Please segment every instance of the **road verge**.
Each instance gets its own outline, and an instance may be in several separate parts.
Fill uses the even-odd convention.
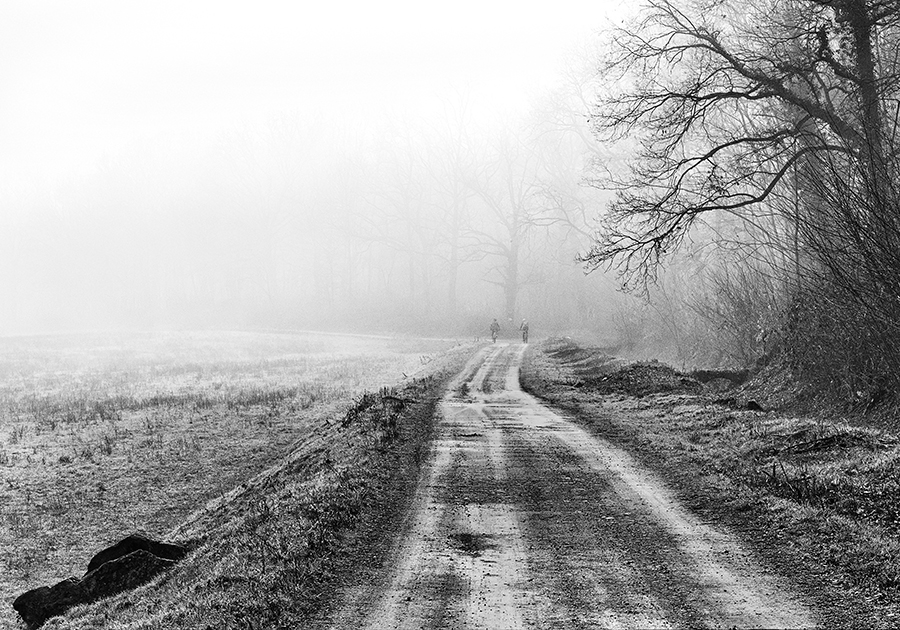
[[[378,566],[389,548],[392,532],[399,527],[418,480],[418,472],[428,449],[435,409],[450,379],[457,373],[475,348],[463,345],[434,360],[421,373],[392,388],[366,394],[349,404],[335,405],[329,421],[314,437],[298,444],[283,461],[197,511],[166,538],[188,545],[193,550],[178,566],[144,586],[50,620],[44,628],[63,629],[110,628],[124,629],[181,628],[287,628],[312,627],[326,615],[337,586],[363,563]]]
[[[570,340],[551,340],[529,348],[521,370],[522,388],[559,409],[593,433],[624,448],[676,490],[680,499],[705,521],[724,524],[736,532],[771,565],[817,602],[830,627],[896,627],[900,612],[897,602],[898,543],[896,521],[887,515],[898,503],[886,501],[897,482],[883,471],[897,458],[896,437],[880,431],[759,411],[740,410],[712,402],[722,394],[708,395],[709,388],[660,364],[626,364]]]

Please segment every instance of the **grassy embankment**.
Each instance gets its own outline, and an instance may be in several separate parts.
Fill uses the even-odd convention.
[[[731,526],[771,563],[790,575],[801,589],[816,600],[831,627],[897,627],[900,621],[900,448],[896,434],[853,421],[749,410],[713,402],[727,395],[660,364],[627,365],[608,356],[600,349],[582,347],[569,340],[551,340],[528,350],[521,374],[523,388],[562,409],[597,434],[626,448],[673,486],[692,509],[708,518]],[[756,393],[766,388],[756,382]]]
[[[5,565],[1,593],[6,606],[23,590],[82,573],[92,553],[135,530],[187,544],[197,550],[174,570],[150,585],[49,622],[45,627],[103,627],[113,620],[126,627],[271,627],[315,609],[324,599],[328,572],[339,569],[330,558],[341,531],[354,528],[373,500],[378,484],[387,485],[399,501],[410,485],[396,480],[400,469],[415,475],[417,449],[424,447],[431,410],[448,369],[455,369],[466,349],[458,348],[443,359],[428,362],[446,343],[304,336],[210,333],[206,334],[4,340],[0,349],[0,460],[4,482],[0,490],[0,555]],[[346,428],[340,422],[349,408],[374,402],[361,392],[400,382],[399,397],[420,402],[391,410],[375,403]],[[10,606],[0,627],[20,627]]]

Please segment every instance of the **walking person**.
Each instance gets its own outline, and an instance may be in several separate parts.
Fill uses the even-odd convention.
[[[521,323],[519,328],[522,333],[522,338],[524,343],[528,343],[529,325],[524,318]]]
[[[492,338],[492,342],[495,343],[497,338],[498,333],[500,330],[500,326],[496,318],[494,318],[490,326],[490,329]]]

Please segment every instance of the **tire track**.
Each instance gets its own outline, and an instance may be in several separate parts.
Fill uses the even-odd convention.
[[[496,344],[485,349],[471,361],[440,405],[441,415],[425,476],[421,480],[408,526],[401,534],[385,584],[345,594],[345,606],[332,623],[334,628],[589,628],[814,627],[815,615],[792,594],[782,579],[765,572],[728,532],[706,525],[684,509],[654,476],[640,468],[626,453],[593,436],[519,390],[518,371],[524,345]]]
[[[397,561],[390,580],[378,599],[359,594],[334,621],[332,627],[339,628],[361,625],[366,628],[416,629],[421,628],[525,628],[523,612],[529,599],[527,586],[522,577],[527,575],[525,548],[514,509],[505,498],[502,485],[506,474],[501,431],[489,423],[482,403],[462,401],[448,396],[441,404],[441,418],[427,473],[414,502],[414,517],[395,555]],[[480,365],[468,382],[470,392],[481,396],[486,379],[503,363],[503,346],[493,346],[472,359]],[[370,611],[362,610],[360,604],[377,600]],[[457,391],[462,383],[453,383],[449,391]],[[472,374],[468,367],[461,374]]]

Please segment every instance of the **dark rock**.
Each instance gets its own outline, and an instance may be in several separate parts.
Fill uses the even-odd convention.
[[[20,595],[13,603],[13,607],[30,628],[36,628],[43,624],[48,618],[61,614],[67,609],[84,601],[84,597],[80,587],[80,582],[77,578],[71,577],[51,587],[43,586]]]
[[[138,550],[144,550],[160,558],[175,561],[180,560],[188,551],[182,546],[155,541],[140,534],[132,534],[115,545],[101,551],[94,556],[88,564],[87,573],[91,572],[100,566],[110,561],[127,555]]]
[[[132,589],[145,583],[155,576],[173,565],[175,561],[170,559],[162,558],[145,550],[139,549],[119,558],[106,562],[84,576],[81,580],[80,585],[83,591],[90,597],[91,601],[111,596],[119,592]]]
[[[58,583],[51,587],[40,587],[22,594],[13,603],[14,608],[30,628],[37,628],[50,618],[61,614],[73,606],[92,602],[141,585],[172,565],[188,552],[184,547],[160,542],[135,534],[100,552],[90,562],[87,573],[80,580],[73,577]]]

